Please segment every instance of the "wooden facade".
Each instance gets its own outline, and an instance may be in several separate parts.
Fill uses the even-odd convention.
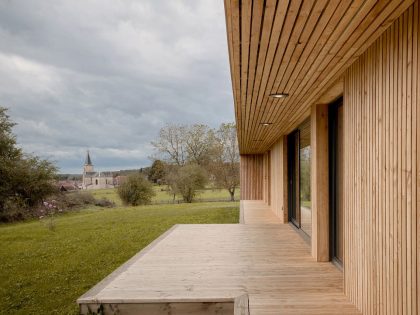
[[[316,104],[312,106],[311,115],[311,145],[312,149],[311,180],[312,210],[312,235],[311,239],[312,245],[312,255],[319,261],[330,261],[329,242],[329,223],[329,180],[328,173],[329,169],[328,150],[328,106],[324,104]]]
[[[310,247],[314,258],[318,261],[333,260],[334,240],[332,189],[332,127],[329,123],[333,101],[342,97],[343,143],[339,145],[342,155],[343,182],[337,192],[344,215],[340,224],[343,253],[340,262],[344,278],[344,293],[363,314],[420,314],[420,83],[419,48],[420,42],[419,1],[277,1],[225,0],[227,30],[237,126],[241,155],[241,198],[245,200],[263,200],[283,224],[290,221],[290,172],[288,145],[288,135],[311,116],[311,191],[310,210],[312,226]],[[280,99],[269,97],[273,93],[286,93],[289,97]]]
[[[264,155],[241,155],[240,162],[240,180],[241,198],[244,200],[263,200],[263,183],[264,171],[263,167]]]
[[[270,197],[271,195],[271,210],[281,219],[283,223],[288,221],[287,188],[287,162],[286,155],[287,141],[286,137],[282,137],[272,148],[270,152],[271,156],[271,167],[270,171],[271,175],[271,187],[270,185],[271,192]]]
[[[291,131],[309,115],[311,105],[331,86],[341,77],[346,68],[352,64],[414,1],[410,0],[388,0],[384,1],[368,0],[353,1],[349,0],[328,1],[324,0],[287,0],[283,1],[275,0],[225,0],[227,33],[239,144],[242,154],[264,153],[272,147],[279,137]],[[278,92],[290,94],[288,98],[279,99],[267,97],[269,94]],[[268,127],[262,124],[266,122],[271,123]]]
[[[419,210],[420,200],[419,189],[420,177],[418,172],[420,164],[419,153],[420,143],[419,70],[419,9],[417,1],[347,70],[344,76],[345,159],[347,163],[345,181],[345,208],[346,240],[345,289],[347,294],[365,314],[418,314],[419,308],[418,275],[420,267],[419,252]]]

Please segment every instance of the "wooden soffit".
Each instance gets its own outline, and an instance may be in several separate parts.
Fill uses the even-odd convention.
[[[280,136],[289,132],[309,115],[310,105],[318,101],[340,78],[343,73],[414,1],[389,0],[385,1],[315,0],[225,0],[225,6],[229,54],[239,143],[241,154],[264,153],[277,141]],[[269,96],[273,93],[288,93],[288,98],[276,99]],[[267,127],[261,123],[271,123]]]

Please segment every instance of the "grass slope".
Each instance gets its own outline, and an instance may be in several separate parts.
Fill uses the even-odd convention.
[[[238,203],[217,203],[213,202],[175,205],[159,205],[127,208],[121,207],[104,210],[93,208],[57,217],[55,221],[55,231],[50,231],[43,223],[36,221],[0,226],[0,314],[78,314],[75,300],[94,285],[173,225],[179,223],[187,224],[194,223],[238,223]]]

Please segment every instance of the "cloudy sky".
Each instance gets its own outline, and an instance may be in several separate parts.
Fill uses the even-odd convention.
[[[13,120],[18,123],[14,130],[20,144],[24,150],[55,161],[63,173],[80,173],[86,150],[90,150],[96,170],[116,170],[142,167],[150,164],[149,157],[153,152],[150,142],[157,136],[159,129],[167,123],[204,123],[214,127],[234,119],[225,28],[223,1],[217,0],[0,0],[0,105],[9,108],[9,113]]]

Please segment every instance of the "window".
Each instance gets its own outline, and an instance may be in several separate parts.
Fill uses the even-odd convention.
[[[308,119],[288,136],[288,163],[289,191],[289,216],[290,220],[296,227],[301,229],[309,236],[311,236],[312,219],[311,206],[311,141],[310,137],[311,133],[310,126],[310,119]]]

